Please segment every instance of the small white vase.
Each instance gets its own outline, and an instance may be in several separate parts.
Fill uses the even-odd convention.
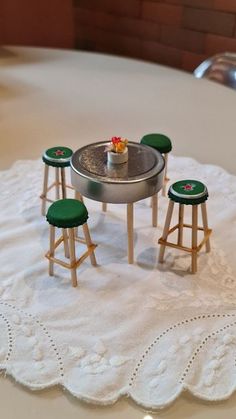
[[[125,152],[120,153],[116,153],[112,151],[107,151],[107,160],[109,163],[116,164],[120,164],[124,163],[128,161],[128,148],[126,147],[124,151]]]

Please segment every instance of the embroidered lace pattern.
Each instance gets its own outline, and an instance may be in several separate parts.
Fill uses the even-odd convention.
[[[48,248],[48,224],[40,214],[40,201],[38,197],[41,193],[43,170],[42,161],[18,161],[7,171],[1,172],[0,191],[1,195],[0,220],[0,369],[30,389],[41,389],[57,384],[63,386],[75,396],[90,403],[111,404],[121,397],[128,395],[139,404],[147,408],[161,408],[172,402],[186,389],[200,398],[213,401],[227,398],[235,391],[236,345],[236,269],[235,247],[236,227],[236,178],[217,166],[202,165],[191,159],[170,156],[168,174],[172,182],[186,178],[196,178],[207,185],[209,193],[207,204],[209,225],[213,230],[211,241],[211,251],[208,255],[203,247],[198,258],[198,271],[195,276],[190,274],[190,255],[167,247],[163,266],[157,265],[158,239],[161,235],[168,202],[167,198],[159,196],[159,225],[156,229],[151,226],[151,210],[149,200],[139,202],[134,205],[135,223],[135,265],[127,265],[126,205],[108,205],[108,213],[102,213],[100,203],[84,200],[89,212],[89,226],[93,241],[98,244],[96,251],[98,267],[91,266],[88,258],[78,269],[78,288],[72,288],[69,271],[55,265],[55,277],[48,276],[48,262],[44,256]],[[186,223],[191,219],[190,210],[186,209]],[[63,256],[63,249],[58,249],[59,257]],[[189,240],[188,232],[184,233],[184,239]],[[173,217],[178,217],[176,206]]]

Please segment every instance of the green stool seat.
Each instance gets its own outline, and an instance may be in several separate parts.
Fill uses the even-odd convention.
[[[188,205],[196,205],[200,204],[204,202],[208,199],[208,191],[206,186],[202,182],[195,180],[181,180],[171,185],[168,192],[168,195],[171,200],[178,203]]]
[[[46,216],[47,220],[50,224],[59,228],[70,228],[77,227],[86,223],[88,217],[88,213],[87,209],[83,203],[75,199],[62,199],[53,203],[49,208]]]
[[[148,146],[152,147],[157,150],[161,153],[164,154],[169,153],[172,149],[172,144],[170,139],[166,136],[162,134],[158,133],[153,133],[145,135],[144,135],[141,140],[141,143]]]
[[[58,146],[47,149],[42,156],[44,163],[50,166],[57,167],[66,167],[70,166],[70,162],[73,152],[70,148],[62,146]]]

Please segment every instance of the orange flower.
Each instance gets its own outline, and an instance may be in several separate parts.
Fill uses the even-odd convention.
[[[116,151],[117,153],[121,153],[124,152],[125,148],[126,148],[126,144],[125,143],[121,141],[122,142],[117,143],[115,147],[116,147]]]

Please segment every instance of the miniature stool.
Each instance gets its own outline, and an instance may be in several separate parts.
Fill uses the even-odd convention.
[[[45,151],[42,157],[43,162],[45,163],[44,172],[43,191],[40,197],[42,200],[42,207],[41,211],[44,216],[46,212],[46,202],[51,202],[49,203],[55,202],[47,197],[47,193],[54,187],[56,192],[56,199],[60,199],[60,185],[61,187],[61,195],[64,200],[66,197],[66,188],[74,189],[72,186],[66,185],[65,174],[65,167],[70,166],[70,160],[73,152],[70,148],[59,146],[50,148]],[[55,168],[55,181],[50,185],[48,185],[49,167],[51,166]],[[61,175],[61,182],[60,179],[60,173]]]
[[[169,180],[167,176],[168,155],[168,154],[172,149],[172,144],[170,139],[166,136],[162,134],[158,133],[153,133],[151,134],[147,134],[143,136],[140,142],[153,148],[160,152],[163,156],[165,161],[165,169],[163,185],[162,190],[162,195],[165,196],[166,194],[166,185]]]
[[[160,152],[163,156],[165,161],[164,177],[162,191],[162,195],[165,196],[166,194],[166,185],[169,180],[167,177],[167,172],[168,154],[172,149],[172,144],[170,139],[166,136],[162,134],[154,133],[152,134],[147,134],[143,136],[140,142],[145,145],[147,145],[155,149]],[[151,198],[152,216],[152,223],[153,227],[156,227],[158,223],[157,219],[158,217],[158,194],[156,194]]]
[[[165,248],[167,246],[190,252],[192,256],[191,269],[192,274],[197,272],[197,254],[205,243],[206,247],[206,251],[210,253],[210,242],[209,237],[212,231],[208,226],[206,205],[206,201],[208,198],[208,192],[206,186],[198,180],[183,180],[175,183],[169,188],[168,195],[170,199],[162,237],[157,241],[160,245],[159,262],[163,264]],[[192,228],[192,248],[183,246],[183,227]],[[184,205],[192,205],[192,225],[184,224]],[[170,225],[174,207],[174,203],[178,203],[179,207],[178,224],[170,229]],[[172,243],[167,241],[168,235],[175,231],[178,228],[178,235],[177,244]],[[201,205],[203,227],[198,227],[198,206]],[[198,230],[204,231],[204,238],[198,246],[197,241],[197,236]]]
[[[90,256],[92,265],[96,266],[96,260],[94,252],[96,245],[92,243],[87,223],[88,215],[87,209],[83,203],[75,199],[62,199],[55,202],[49,207],[46,218],[50,225],[50,249],[45,255],[49,260],[49,275],[53,276],[54,272],[54,263],[60,264],[62,266],[71,270],[72,287],[77,287],[77,277],[76,268],[82,263],[86,257]],[[55,249],[64,241],[64,247],[65,257],[70,258],[70,264],[54,257]],[[75,241],[77,241],[87,245],[87,251],[78,259],[76,259],[75,248]],[[81,226],[82,224],[85,240],[75,236],[74,228]],[[62,228],[62,235],[59,239],[55,241],[55,227]]]

